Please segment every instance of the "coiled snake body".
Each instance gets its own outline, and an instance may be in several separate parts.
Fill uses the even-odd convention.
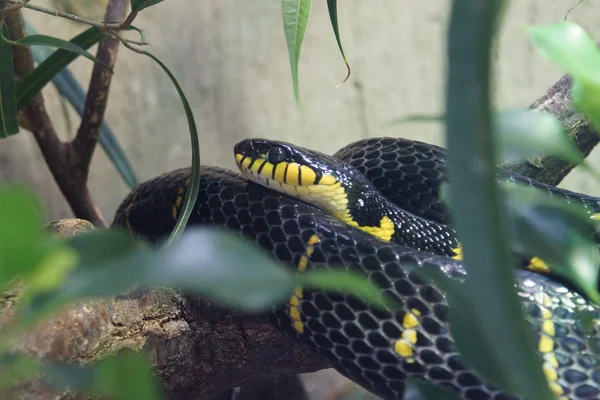
[[[352,296],[297,288],[285,305],[276,308],[266,317],[280,329],[331,363],[334,368],[366,389],[386,399],[402,399],[406,377],[422,378],[454,390],[466,399],[516,399],[514,395],[502,392],[487,384],[466,365],[455,347],[447,321],[448,306],[443,291],[419,275],[420,268],[434,268],[459,281],[466,276],[460,261],[451,258],[455,243],[445,227],[449,214],[439,201],[439,187],[444,180],[445,158],[443,149],[424,143],[400,139],[381,138],[364,140],[348,145],[333,156],[354,166],[389,200],[400,207],[399,217],[418,221],[427,228],[422,235],[408,221],[401,224],[412,235],[407,239],[398,238],[397,224],[369,214],[356,219],[362,210],[324,211],[284,193],[289,187],[284,185],[277,191],[249,181],[242,174],[217,167],[202,167],[199,195],[188,224],[209,224],[225,227],[253,241],[280,262],[299,271],[337,266],[361,271],[397,302],[398,308],[387,310],[372,307]],[[600,345],[600,309],[572,290],[547,276],[527,270],[515,270],[517,289],[535,337],[541,362],[551,389],[561,399],[600,399],[600,360],[592,350]],[[114,224],[151,241],[163,240],[175,225],[190,176],[188,168],[174,171],[143,183],[124,200],[116,213]],[[352,182],[341,192],[337,182],[303,167],[303,162],[315,160],[300,150],[295,159],[296,165],[279,171],[267,162],[278,158],[280,154],[264,154],[259,147],[255,157],[263,157],[260,166],[244,161],[243,148],[238,145],[235,152],[238,163],[248,177],[268,169],[274,181],[294,178],[296,198],[303,179],[315,184],[303,191],[318,201],[324,192],[315,190],[316,183],[329,183],[336,191],[331,196],[340,204],[347,204],[346,198],[353,193]],[[582,203],[591,213],[600,212],[600,200],[539,183],[504,170],[500,177],[547,189],[549,193]],[[592,315],[591,331],[583,329],[574,317],[580,310]],[[359,218],[372,221],[364,225]]]

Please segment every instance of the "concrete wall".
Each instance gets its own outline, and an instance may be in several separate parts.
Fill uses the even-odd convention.
[[[135,24],[145,30],[153,52],[170,67],[186,92],[196,117],[201,137],[202,163],[233,167],[232,147],[239,139],[258,136],[286,140],[330,153],[355,139],[387,135],[407,137],[442,144],[439,125],[412,124],[390,127],[386,125],[392,118],[413,113],[439,114],[443,105],[443,70],[447,16],[450,2],[435,0],[417,2],[406,0],[346,0],[339,3],[341,35],[353,72],[349,83],[336,88],[346,73],[332,33],[325,1],[315,1],[300,61],[301,108],[297,107],[293,97],[287,51],[283,34],[279,1],[189,0],[169,0],[141,13]],[[111,91],[107,117],[132,161],[141,180],[190,163],[187,123],[179,98],[167,77],[150,59],[121,48]],[[511,3],[503,28],[496,63],[496,102],[499,108],[528,106],[562,76],[562,72],[534,52],[522,27],[531,24],[548,24],[560,21],[576,1],[528,0]],[[46,200],[50,218],[66,217],[71,215],[28,131],[0,143],[0,178],[24,181],[36,188]],[[91,188],[98,204],[109,220],[128,189],[99,149],[92,160]],[[26,18],[44,33],[70,38],[83,29],[77,24],[26,10]],[[72,111],[67,124],[54,88],[48,87],[45,92],[54,123],[64,138],[73,136],[79,120]],[[585,1],[569,15],[569,19],[583,25],[596,39],[600,39],[600,28],[597,23],[600,7],[597,2]],[[575,172],[565,182],[565,187],[600,195],[600,188],[586,174]],[[90,60],[75,61],[73,68],[81,83],[87,86],[91,69]],[[593,153],[591,157],[600,163],[599,153]],[[36,4],[49,5],[48,1],[39,0]]]

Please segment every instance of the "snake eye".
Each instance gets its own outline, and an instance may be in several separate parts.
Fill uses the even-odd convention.
[[[277,146],[276,147],[272,147],[267,153],[266,157],[268,162],[272,163],[273,164],[277,164],[286,160],[287,156],[287,152],[281,147]]]

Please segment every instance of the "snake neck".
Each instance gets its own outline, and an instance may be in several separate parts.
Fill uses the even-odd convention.
[[[334,216],[350,225],[358,228],[386,242],[393,242],[423,251],[428,251],[439,255],[456,256],[459,244],[455,230],[447,225],[431,221],[404,210],[389,200],[371,185],[363,181],[356,184],[357,180],[345,184],[345,196],[348,202],[345,209],[334,212]]]

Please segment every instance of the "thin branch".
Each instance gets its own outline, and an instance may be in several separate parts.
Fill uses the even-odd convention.
[[[73,21],[82,23],[96,27],[103,31],[118,30],[126,29],[132,24],[138,13],[137,11],[131,11],[127,16],[123,22],[98,22],[91,20],[69,13],[64,12],[57,9],[50,9],[27,3],[31,0],[22,1],[8,0],[7,1],[13,4],[14,9],[25,8],[44,13],[57,17],[65,18]],[[123,18],[108,18],[108,14],[104,21],[111,21],[120,20]]]
[[[92,155],[96,147],[100,133],[100,127],[103,120],[108,100],[110,84],[112,79],[112,73],[96,62],[93,68],[87,95],[85,107],[81,123],[76,136],[72,143],[74,155],[77,159],[77,164],[87,176]],[[96,57],[113,69],[116,61],[119,45],[119,40],[108,36],[99,43]],[[118,20],[124,16],[129,3],[127,0],[110,0],[107,7],[105,19],[110,20]]]
[[[32,133],[56,182],[76,217],[85,219],[100,227],[107,226],[106,222],[92,200],[87,184],[87,167],[83,170],[79,167],[73,148],[70,143],[62,143],[59,138],[45,107],[43,95],[39,91],[21,111],[28,128]],[[13,46],[14,69],[17,81],[23,78],[33,71],[34,63],[29,46]],[[6,15],[6,21],[11,38],[17,40],[25,36],[25,30],[22,14],[19,10]]]
[[[14,2],[9,0],[6,2],[12,3],[12,5],[10,6],[5,7],[0,10],[0,21],[4,19],[8,14],[12,12],[20,9],[27,5],[27,3],[31,0],[25,0],[22,2]],[[2,3],[0,0],[0,5],[2,5]]]

